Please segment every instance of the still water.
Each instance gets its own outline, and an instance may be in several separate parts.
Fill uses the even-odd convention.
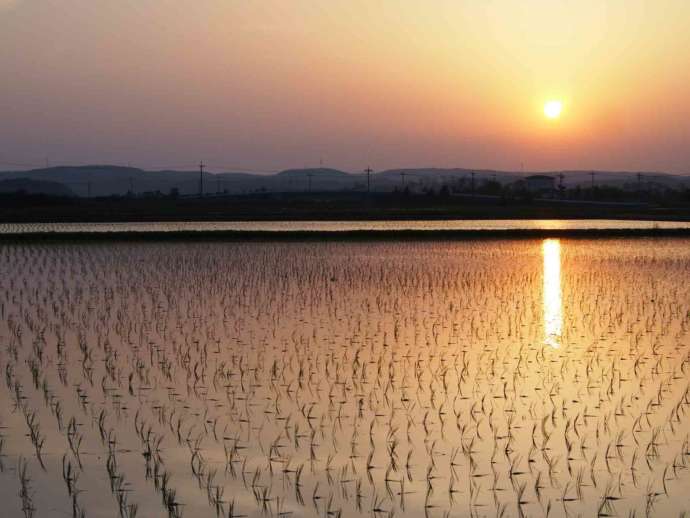
[[[690,509],[690,416],[690,239],[554,240],[435,242],[2,244],[0,250],[0,485],[4,516],[164,517],[169,516],[325,517],[344,516],[678,516]]]
[[[638,220],[612,220],[602,219],[580,220],[553,220],[514,219],[510,220],[436,220],[380,221],[267,221],[263,222],[251,221],[191,222],[140,222],[108,223],[0,223],[0,234],[13,234],[29,232],[144,232],[205,231],[269,231],[274,232],[307,231],[360,231],[364,230],[383,231],[410,230],[524,230],[545,229],[549,230],[562,229],[685,229],[690,228],[690,222]]]

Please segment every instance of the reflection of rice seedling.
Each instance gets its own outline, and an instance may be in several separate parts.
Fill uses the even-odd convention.
[[[120,516],[192,515],[356,516],[368,513],[399,516],[514,515],[555,515],[553,504],[574,516],[662,512],[681,513],[685,505],[681,488],[687,483],[690,351],[690,320],[684,310],[690,289],[673,280],[690,274],[690,252],[667,243],[645,248],[633,243],[564,242],[561,246],[561,311],[560,348],[543,346],[543,258],[541,245],[526,241],[467,243],[239,243],[0,246],[0,258],[12,274],[1,278],[0,362],[6,377],[0,394],[10,415],[0,432],[0,462],[15,454],[45,460],[46,469],[27,491],[30,497],[55,481],[68,490],[59,512],[86,515],[82,506],[110,491]],[[53,450],[62,457],[62,474],[51,462]],[[104,465],[108,478],[98,485]]]
[[[17,472],[19,477],[20,487],[19,495],[22,503],[21,509],[24,514],[25,518],[32,518],[36,510],[33,504],[31,485],[31,480],[28,474],[28,463],[24,458],[20,457],[18,461]]]

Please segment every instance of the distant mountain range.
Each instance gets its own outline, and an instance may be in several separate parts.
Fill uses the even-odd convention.
[[[106,196],[158,192],[169,194],[174,188],[182,195],[199,194],[199,171],[148,171],[137,168],[105,165],[65,166],[19,171],[0,171],[1,191],[8,192],[15,187],[26,192],[83,196]],[[268,175],[239,172],[203,173],[204,194],[223,192],[234,194],[258,192],[353,191],[365,191],[367,187],[367,175],[362,173],[355,174],[328,168],[291,169]],[[415,189],[438,188],[444,184],[452,185],[461,182],[470,182],[473,174],[476,183],[494,180],[503,184],[509,184],[532,174],[563,175],[563,183],[568,187],[579,185],[589,186],[592,180],[591,171],[555,171],[538,173],[490,170],[423,168],[387,170],[370,174],[371,191],[388,192],[407,186]],[[651,172],[594,171],[595,184],[632,188],[641,183],[677,188],[690,187],[690,176]],[[24,183],[15,183],[21,179]]]

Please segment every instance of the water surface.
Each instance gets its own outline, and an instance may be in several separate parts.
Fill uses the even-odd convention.
[[[274,232],[315,231],[337,232],[342,231],[450,230],[538,230],[627,229],[690,229],[690,222],[638,220],[612,220],[600,219],[578,220],[442,220],[378,221],[264,221],[188,222],[144,222],[80,223],[8,223],[0,224],[0,234],[15,234],[31,232],[54,232],[59,233],[88,232],[164,232],[187,231],[266,231]]]
[[[0,367],[4,376],[0,390],[0,491],[5,516],[71,516],[82,511],[89,517],[136,516],[423,516],[676,516],[690,509],[689,439],[690,287],[690,239],[488,241],[487,242],[283,243],[125,243],[0,245]]]

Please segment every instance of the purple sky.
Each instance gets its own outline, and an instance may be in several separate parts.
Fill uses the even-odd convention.
[[[685,0],[579,0],[488,0],[477,2],[396,0],[370,1],[263,0],[255,2],[219,0],[0,0],[0,169],[63,164],[110,163],[152,168],[192,168],[201,158],[215,170],[249,169],[270,171],[284,168],[323,165],[355,171],[409,166],[550,169],[589,169],[658,170],[690,174],[690,3]],[[558,120],[546,120],[542,110],[545,101],[562,100],[564,111]]]

